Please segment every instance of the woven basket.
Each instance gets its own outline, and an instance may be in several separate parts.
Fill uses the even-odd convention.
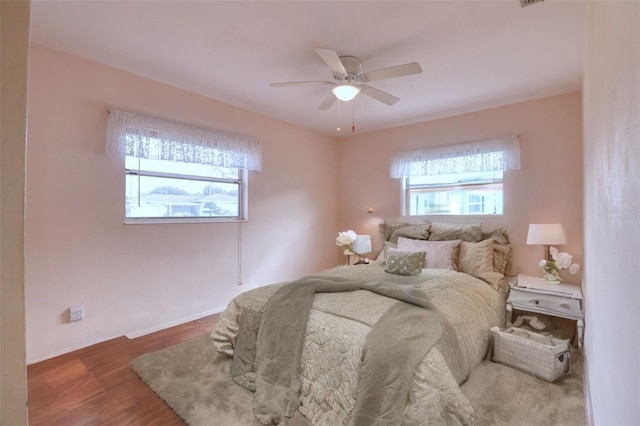
[[[494,326],[491,330],[494,337],[493,360],[531,374],[541,379],[551,382],[555,381],[569,370],[569,354],[570,348],[569,341],[545,336],[523,329],[512,327],[502,330]],[[548,345],[550,340],[553,345]]]

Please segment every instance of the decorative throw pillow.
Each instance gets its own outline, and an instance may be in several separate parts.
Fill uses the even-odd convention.
[[[386,261],[387,256],[388,258],[388,250],[391,249],[397,249],[397,244],[392,243],[387,241],[385,241],[383,247],[376,260],[377,263],[384,264]]]
[[[446,269],[458,271],[457,265],[459,254],[460,240],[444,241],[436,241],[418,240],[400,237],[398,239],[398,250],[412,252],[426,252],[425,264],[425,268],[431,268]]]
[[[501,244],[505,244],[503,245],[509,244],[509,239],[507,231],[505,227],[499,227],[490,232],[482,232],[482,240],[493,239],[495,243]]]
[[[430,223],[424,224],[417,224],[404,226],[397,229],[393,231],[389,238],[389,242],[396,243],[399,237],[403,237],[420,240],[427,240],[429,236]]]
[[[385,220],[385,222],[379,224],[379,230],[381,242],[389,241],[395,244],[399,236],[403,236],[418,239],[427,239],[429,235],[430,222],[413,223],[392,221]]]
[[[509,245],[494,244],[494,260],[493,269],[498,272],[504,275],[510,267],[510,260],[511,246]]]
[[[396,230],[406,226],[411,225],[410,223],[393,221],[386,220],[378,225],[381,242],[384,244],[385,241],[389,241],[392,234]]]
[[[460,240],[470,242],[478,242],[482,240],[482,233],[481,224],[468,224],[446,223],[441,223],[433,222],[430,227],[428,239],[433,241],[454,240]]]
[[[458,263],[458,270],[460,271],[476,277],[483,272],[494,272],[494,242],[491,238],[477,243],[465,242],[461,242]]]
[[[425,252],[412,252],[414,253],[395,251],[389,251],[384,270],[385,272],[398,275],[411,276],[419,275],[421,273],[425,257]]]

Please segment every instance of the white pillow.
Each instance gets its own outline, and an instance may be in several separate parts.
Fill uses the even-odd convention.
[[[411,239],[403,237],[398,237],[398,250],[406,252],[426,252],[425,264],[425,268],[431,268],[446,269],[458,271],[457,263],[459,255],[459,251],[461,240],[436,241]]]

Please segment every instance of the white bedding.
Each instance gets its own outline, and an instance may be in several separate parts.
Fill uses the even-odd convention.
[[[445,320],[444,332],[436,345],[430,350],[414,373],[404,414],[403,425],[440,425],[473,424],[473,415],[471,406],[458,387],[486,355],[490,340],[490,327],[504,325],[505,288],[497,291],[483,281],[463,273],[438,269],[425,269],[419,279],[430,299],[439,309]],[[363,290],[353,292],[317,294],[307,323],[300,371],[302,383],[299,411],[315,425],[348,425],[357,395],[359,369],[363,344],[368,333],[376,322],[396,300]],[[236,297],[222,314],[211,334],[216,350],[232,356],[240,312],[246,308],[260,311],[268,299],[280,285],[276,284],[249,291]],[[399,277],[387,275],[379,265],[360,266],[341,266],[322,273],[328,275],[375,281]]]

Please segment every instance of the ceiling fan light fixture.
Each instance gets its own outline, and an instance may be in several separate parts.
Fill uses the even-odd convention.
[[[360,92],[360,88],[351,84],[344,84],[336,86],[332,90],[333,94],[341,101],[350,101],[354,99],[358,94]]]

